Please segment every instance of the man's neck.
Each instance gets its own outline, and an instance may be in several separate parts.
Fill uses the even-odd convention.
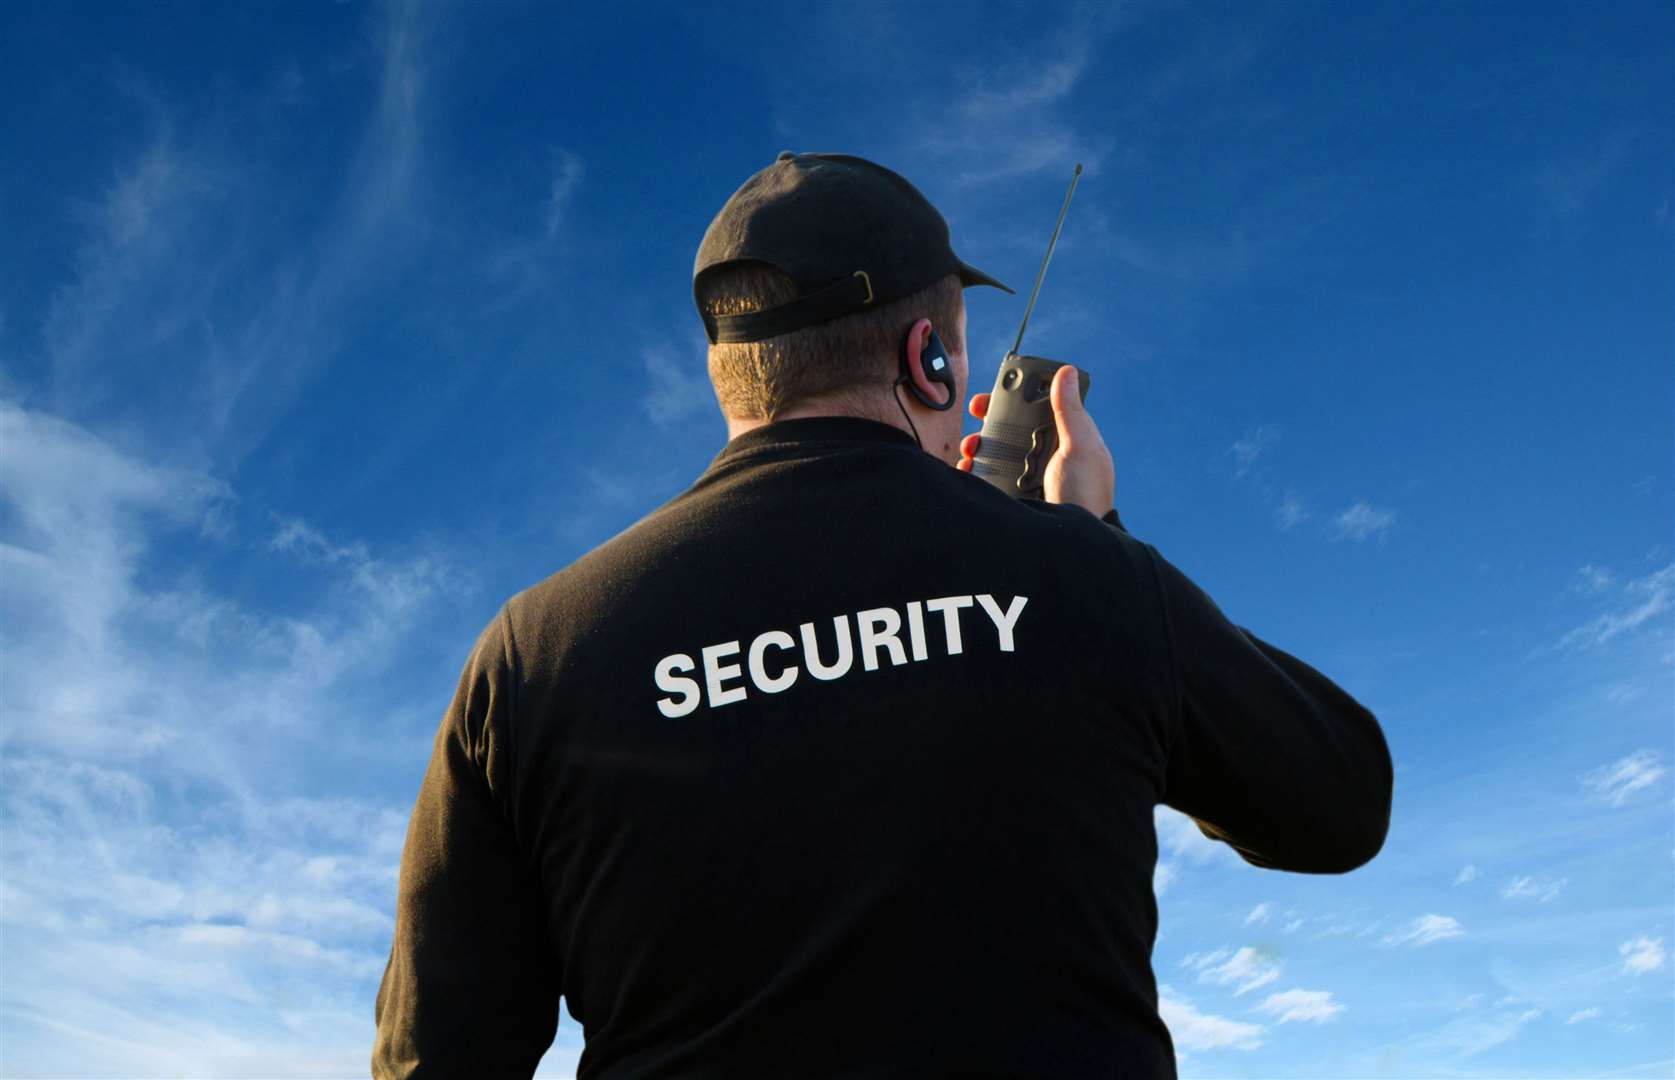
[[[908,434],[914,434],[899,413],[893,420],[881,410],[873,410],[857,407],[856,403],[823,402],[815,401],[793,407],[775,415],[771,419],[757,418],[741,418],[725,415],[729,440],[747,432],[778,421],[817,417],[846,416],[886,423]]]

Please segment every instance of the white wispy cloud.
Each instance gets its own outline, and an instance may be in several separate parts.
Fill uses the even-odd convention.
[[[1192,818],[1160,803],[1154,810],[1154,825],[1160,849],[1167,852],[1178,861],[1199,864],[1205,864],[1220,861],[1232,863],[1238,859],[1226,845],[1206,837]]]
[[[1621,806],[1631,794],[1653,785],[1669,771],[1663,766],[1659,752],[1653,749],[1642,749],[1615,761],[1592,770],[1583,777],[1582,784],[1586,790],[1606,800],[1613,806]]]
[[[651,421],[660,427],[670,427],[717,408],[715,393],[709,381],[705,356],[658,345],[641,348],[642,366],[649,384],[644,397],[644,406]]]
[[[1435,1032],[1420,1036],[1414,1043],[1415,1048],[1444,1050],[1465,1057],[1471,1057],[1513,1040],[1523,1029],[1543,1015],[1539,1008],[1520,1010],[1504,1010],[1497,1012],[1475,1013],[1454,1019]]]
[[[216,212],[233,186],[238,169],[211,149],[183,144],[173,124],[164,116],[148,143],[95,199],[83,198],[72,219],[86,231],[74,262],[75,280],[54,290],[42,322],[42,343],[50,362],[51,400],[60,410],[70,401],[106,406],[119,390],[107,371],[112,360],[141,358],[190,334],[205,318],[215,290],[208,267],[225,263],[226,251],[207,242]],[[158,275],[158,269],[179,262],[175,275]]]
[[[564,227],[585,174],[582,158],[567,150],[554,148],[551,152],[552,163],[548,185],[538,208],[539,231],[511,236],[491,245],[484,259],[487,276],[496,283],[498,292],[489,305],[489,311],[499,312],[519,302],[542,294],[553,286],[567,240]]]
[[[1257,1008],[1275,1017],[1277,1023],[1306,1021],[1322,1024],[1344,1010],[1344,1006],[1334,1001],[1332,992],[1294,989],[1270,995]]]
[[[1231,950],[1224,947],[1207,953],[1193,952],[1187,954],[1178,961],[1178,965],[1184,968],[1198,968],[1219,962],[1231,955]]]
[[[1190,817],[1160,804],[1154,808],[1154,823],[1160,858],[1154,870],[1154,893],[1159,896],[1181,878],[1184,866],[1209,864],[1218,861],[1233,861],[1237,859],[1226,846],[1205,837]]]
[[[1333,540],[1349,539],[1358,542],[1381,536],[1395,523],[1396,514],[1392,511],[1377,508],[1364,501],[1357,501],[1334,518],[1330,535]]]
[[[1414,919],[1402,930],[1385,937],[1382,942],[1387,945],[1400,945],[1405,944],[1417,947],[1457,937],[1464,936],[1465,930],[1455,918],[1436,914],[1427,914]]]
[[[1589,564],[1580,568],[1571,586],[1572,590],[1587,595],[1596,595],[1605,591],[1616,581],[1615,576],[1607,569]]]
[[[1512,879],[1503,891],[1503,898],[1510,899],[1532,898],[1544,902],[1552,900],[1564,887],[1568,882],[1568,877],[1556,880],[1542,879],[1532,876],[1519,876]]]
[[[1351,937],[1358,939],[1368,936],[1385,920],[1381,918],[1364,923],[1359,917],[1365,908],[1357,908],[1345,913],[1321,916],[1319,921],[1325,924],[1325,928],[1316,932],[1316,939]]]
[[[959,103],[963,112],[979,120],[1011,117],[1023,109],[1059,102],[1069,94],[1081,77],[1088,61],[1088,51],[1084,44],[1071,55],[1051,62],[1022,68],[992,85],[979,85]]]
[[[1297,917],[1288,922],[1283,929],[1284,933],[1289,934],[1293,933],[1305,924],[1306,919],[1302,917]]]
[[[293,798],[255,804],[228,793],[184,795],[180,777],[152,778],[138,771],[75,763],[56,756],[9,755],[3,769],[7,863],[4,918],[7,958],[8,1056],[43,1055],[94,1074],[147,1075],[331,1075],[362,1059],[371,1036],[366,996],[381,972],[392,926],[388,915],[405,824],[403,810],[359,801]]]
[[[248,1072],[330,1075],[361,1061],[370,1038],[367,1004],[387,951],[395,876],[411,793],[381,802],[376,773],[405,758],[415,777],[452,680],[444,674],[415,702],[410,679],[386,680],[391,664],[428,654],[437,623],[455,622],[459,663],[470,638],[450,615],[470,581],[434,552],[391,558],[287,516],[252,537],[234,491],[204,474],[148,462],[61,418],[0,401],[0,498],[7,510],[0,552],[0,647],[7,659],[0,708],[7,720],[0,803],[6,861],[0,917],[8,975],[0,987],[9,1053],[104,1073],[202,1075]],[[212,588],[198,568],[234,554],[288,585],[275,611]],[[295,794],[289,775],[297,745],[319,746],[324,769],[354,769],[357,795]],[[391,742],[416,719],[411,747]]]
[[[131,71],[116,81],[137,116],[123,115],[116,121],[132,127],[131,152],[110,163],[111,181],[97,190],[69,193],[80,234],[66,280],[53,290],[41,319],[39,350],[49,375],[39,406],[52,414],[103,428],[117,424],[168,460],[227,470],[263,440],[312,375],[341,352],[347,319],[367,289],[410,261],[431,230],[425,210],[423,104],[428,83],[424,54],[432,8],[397,2],[377,13],[377,87],[330,190],[304,227],[276,215],[276,208],[294,204],[294,191],[273,189],[274,177],[286,174],[288,147],[270,133],[291,127],[276,118],[291,105],[265,90],[243,98],[230,92],[213,115],[193,115]]]
[[[1283,531],[1290,531],[1313,516],[1301,498],[1294,493],[1288,492],[1276,510],[1276,524]]]
[[[959,190],[978,190],[1045,171],[1068,178],[1072,162],[1083,162],[1091,175],[1115,143],[1108,130],[1081,120],[1076,108],[1078,92],[1105,51],[1105,43],[1128,23],[1132,14],[1122,5],[1080,5],[1050,13],[1053,17],[1040,19],[1030,48],[1020,49],[1014,40],[952,65],[933,93],[912,105],[913,153],[900,156],[929,158],[927,168],[940,168]],[[864,48],[876,52],[878,37],[868,34]]]
[[[142,751],[170,740],[177,732],[139,704],[156,693],[107,652],[115,619],[128,610],[148,531],[189,528],[206,521],[210,506],[231,496],[226,487],[208,476],[130,459],[72,423],[0,401],[0,498],[14,513],[21,529],[0,547],[0,577],[5,583],[0,639],[5,641],[7,676],[0,686],[8,718],[7,740],[10,747],[42,741],[80,752],[108,743]]]
[[[1280,429],[1271,425],[1262,425],[1253,429],[1231,446],[1229,451],[1236,460],[1235,476],[1242,477],[1246,475],[1265,451],[1280,438]]]
[[[1640,135],[1632,128],[1618,126],[1599,134],[1592,143],[1546,163],[1535,174],[1533,183],[1550,213],[1557,218],[1573,217],[1589,207],[1630,159],[1632,150]]]
[[[1159,1015],[1169,1029],[1172,1040],[1179,1049],[1195,1051],[1222,1049],[1256,1050],[1262,1045],[1264,1030],[1260,1025],[1245,1023],[1198,1011],[1190,1002],[1177,994],[1168,985],[1160,985],[1158,1006]]]
[[[1643,936],[1619,945],[1619,953],[1623,958],[1623,965],[1622,969],[1624,973],[1638,975],[1660,970],[1665,965],[1666,955],[1663,939]]]
[[[1224,949],[1197,960],[1194,966],[1199,970],[1198,980],[1216,985],[1234,987],[1234,996],[1239,996],[1277,980],[1282,966],[1253,947],[1245,946],[1227,957]]]
[[[352,179],[344,195],[354,208],[348,219],[357,227],[369,233],[410,216],[421,169],[425,132],[422,104],[430,83],[425,56],[438,12],[415,0],[398,0],[382,10],[383,25],[379,28],[381,65],[379,90],[367,136],[359,143],[351,170]]]
[[[362,543],[336,544],[304,522],[285,517],[258,548],[231,532],[225,510],[239,501],[225,484],[201,473],[162,466],[122,452],[76,424],[0,401],[0,497],[12,511],[15,527],[0,548],[6,570],[2,604],[9,676],[0,687],[9,714],[52,720],[9,727],[9,746],[70,748],[131,758],[144,745],[217,734],[217,724],[246,741],[259,739],[267,724],[250,727],[243,721],[258,715],[299,720],[310,712],[278,705],[281,694],[327,695],[347,669],[388,660],[421,605],[456,600],[473,588],[472,579],[437,552],[420,551],[395,559],[374,557]],[[204,587],[192,565],[231,553],[260,558],[265,550],[292,585],[284,615],[250,608]],[[310,578],[296,573],[299,560],[317,572],[320,609],[308,612]]]
[[[1074,159],[1087,161],[1089,145],[1061,106],[1071,94],[1085,71],[1090,55],[1089,41],[1078,41],[1050,64],[1017,66],[980,80],[957,102],[954,112],[930,131],[928,140],[933,151],[964,162],[954,177],[958,184],[968,186],[985,185],[1068,164]],[[976,156],[968,153],[987,132],[994,138],[991,153]]]
[[[545,207],[545,235],[551,239],[558,234],[574,193],[580,185],[584,172],[582,160],[569,151],[559,150],[555,152],[555,167]]]
[[[1255,906],[1245,918],[1244,925],[1260,924],[1268,921],[1271,913],[1271,904],[1264,902]]]
[[[1478,875],[1478,871],[1474,865],[1467,865],[1461,869],[1454,879],[1453,884],[1457,886],[1474,880]]]
[[[1675,598],[1675,562],[1653,573],[1626,583],[1621,589],[1628,604],[1619,610],[1602,614],[1565,634],[1558,643],[1558,648],[1588,649],[1602,646],[1622,635],[1637,629],[1670,610]]]
[[[1602,1010],[1598,1007],[1591,1007],[1577,1011],[1573,1014],[1564,1022],[1567,1026],[1573,1024],[1592,1019],[1596,1019],[1602,1015]]]

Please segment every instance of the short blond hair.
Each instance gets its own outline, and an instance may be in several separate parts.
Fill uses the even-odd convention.
[[[708,351],[708,369],[722,411],[733,418],[770,421],[794,406],[813,400],[863,394],[869,385],[887,385],[897,377],[897,358],[907,326],[920,317],[928,318],[946,347],[953,352],[963,352],[960,318],[963,307],[962,282],[957,274],[950,274],[917,293],[895,301],[757,342],[711,344]],[[797,299],[799,294],[789,276],[766,264],[747,262],[706,272],[697,285],[698,305],[707,316],[752,313]]]

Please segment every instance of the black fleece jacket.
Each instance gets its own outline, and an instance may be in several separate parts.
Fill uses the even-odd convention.
[[[1316,873],[1347,872],[1374,857],[1386,836],[1392,792],[1391,757],[1376,718],[1321,673],[1229,622],[1206,595],[1148,545],[1077,507],[1018,500],[923,453],[896,428],[856,418],[812,418],[775,423],[734,438],[692,488],[562,571],[509,600],[479,638],[439,732],[406,837],[392,954],[376,1002],[375,1077],[529,1077],[555,1034],[560,994],[585,1030],[583,1077],[1174,1077],[1174,1055],[1149,962],[1156,931],[1154,805],[1172,805],[1257,867]]]

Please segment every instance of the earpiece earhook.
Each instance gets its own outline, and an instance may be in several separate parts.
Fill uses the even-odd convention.
[[[908,348],[912,335],[911,327],[903,341],[900,356],[901,377],[898,384],[905,382],[916,398],[926,407],[936,411],[946,411],[955,404],[954,376],[947,349],[933,329],[921,356],[927,381],[945,386],[948,392],[945,400],[938,401],[927,396],[911,378],[908,361]]]

